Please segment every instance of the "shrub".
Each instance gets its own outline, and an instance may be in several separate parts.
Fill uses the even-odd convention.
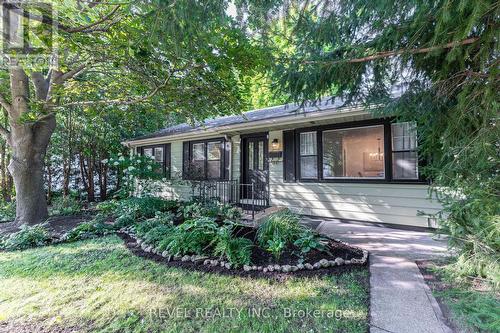
[[[16,205],[15,201],[10,201],[12,202],[1,202],[0,207],[0,222],[11,221],[15,219],[16,215]]]
[[[169,212],[157,212],[154,218],[139,222],[134,225],[134,230],[139,237],[143,237],[152,229],[160,225],[172,226],[173,214]]]
[[[220,227],[214,241],[215,242],[214,255],[227,259],[232,265],[238,267],[244,265],[249,265],[251,262],[251,257],[253,244],[251,240],[240,237],[233,237],[231,226]]]
[[[127,213],[126,214],[119,216],[115,221],[113,224],[116,230],[130,226],[134,224],[136,220],[135,219],[133,216]]]
[[[24,225],[21,226],[21,230],[6,237],[0,242],[0,247],[5,250],[19,250],[34,247],[46,245],[52,240],[48,231],[44,225],[38,225],[32,226]]]
[[[207,201],[208,202],[193,201],[186,203],[182,208],[182,213],[185,219],[191,219],[195,218],[204,217],[219,218],[223,220],[235,220],[241,218],[241,213],[237,208],[230,205],[221,203],[217,200]]]
[[[211,243],[216,235],[218,227],[214,218],[206,217],[194,219],[185,221],[183,224],[176,226],[171,234],[160,243],[160,247],[165,249],[171,253],[176,254],[202,254]]]
[[[303,229],[303,228],[299,223],[300,220],[299,216],[286,209],[269,215],[259,227],[257,233],[257,242],[261,247],[265,248],[270,240],[282,240],[285,244],[293,243],[299,236]]]
[[[97,205],[98,211],[103,215],[109,215],[118,216],[129,215],[137,219],[146,219],[155,217],[156,213],[159,212],[176,211],[179,205],[177,201],[173,200],[165,200],[161,198],[149,196],[151,197],[133,197],[116,201],[118,200],[112,200],[101,203]]]
[[[66,216],[73,215],[80,213],[82,208],[82,203],[77,199],[71,196],[60,196],[53,199],[51,209],[51,215],[62,215]]]
[[[311,250],[315,249],[319,251],[326,251],[326,239],[322,237],[318,234],[309,229],[304,228],[303,232],[300,234],[299,238],[294,241],[294,245],[299,248],[302,257],[311,251]]]
[[[82,223],[77,226],[67,233],[63,238],[68,241],[75,241],[105,235],[110,234],[114,232],[114,226],[107,224],[101,218],[97,218],[91,221]]]
[[[173,231],[173,225],[159,224],[152,228],[144,234],[143,239],[146,243],[151,245],[158,248],[162,240],[169,236]],[[166,249],[161,249],[162,251]]]

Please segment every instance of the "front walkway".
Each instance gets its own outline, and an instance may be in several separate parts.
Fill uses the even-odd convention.
[[[432,233],[403,230],[358,223],[349,223],[334,219],[325,219],[305,217],[302,222],[311,226],[321,233],[370,251],[370,293],[371,297],[370,306],[370,333],[392,332],[397,333],[447,333],[452,331],[444,323],[443,315],[436,301],[424,280],[415,262],[416,259],[429,259],[447,255],[446,241],[436,240]]]

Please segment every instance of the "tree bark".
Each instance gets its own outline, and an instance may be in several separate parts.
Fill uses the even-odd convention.
[[[49,141],[56,125],[55,114],[49,113],[35,122],[21,122],[21,116],[29,110],[29,87],[28,78],[22,68],[14,65],[10,70],[12,101],[9,117],[9,121],[11,129],[7,140],[12,150],[12,157],[8,168],[13,178],[16,191],[16,223],[34,225],[45,220],[48,216],[46,197],[44,186],[44,160]]]

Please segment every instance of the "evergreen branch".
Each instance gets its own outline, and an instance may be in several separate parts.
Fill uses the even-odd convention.
[[[472,37],[461,41],[457,41],[451,42],[446,44],[423,48],[413,49],[403,49],[391,51],[378,52],[372,55],[364,57],[359,58],[355,58],[344,60],[322,61],[316,61],[312,60],[308,61],[304,61],[303,64],[326,64],[351,63],[361,63],[375,60],[395,56],[405,54],[419,54],[428,53],[436,50],[443,49],[449,49],[458,46],[462,46],[472,44],[476,42],[481,38],[478,37]]]

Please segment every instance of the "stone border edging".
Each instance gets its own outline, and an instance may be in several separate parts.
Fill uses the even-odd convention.
[[[302,270],[312,270],[337,266],[348,265],[363,265],[367,262],[368,256],[368,250],[360,249],[364,256],[360,259],[345,260],[339,257],[338,257],[333,260],[322,259],[313,264],[309,263],[297,263],[297,265],[284,265],[272,264],[265,266],[245,265],[241,268],[235,267],[228,262],[221,260],[212,259],[208,256],[198,255],[186,255],[182,256],[169,254],[166,250],[162,252],[138,238],[131,228],[123,228],[118,231],[125,234],[134,239],[144,252],[151,253],[165,258],[169,261],[180,261],[185,262],[189,261],[194,262],[201,262],[203,259],[203,265],[218,266],[231,270],[238,270],[240,269],[246,272],[253,271],[261,271],[265,273],[267,272],[280,271],[287,273]],[[336,241],[349,246],[349,244],[341,241],[335,240]]]

